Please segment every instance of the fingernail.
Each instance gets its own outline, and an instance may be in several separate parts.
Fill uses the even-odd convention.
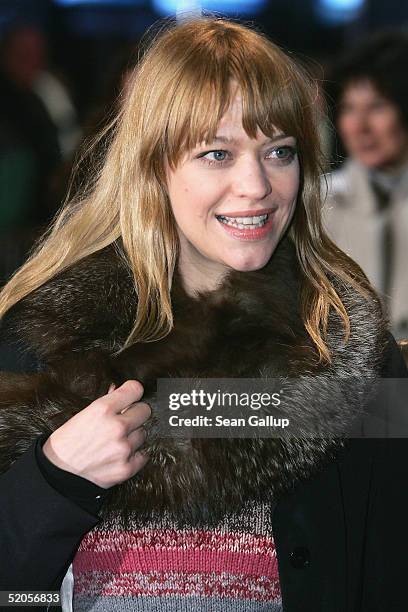
[[[116,386],[114,383],[111,383],[108,390],[108,394],[112,393],[115,390]]]

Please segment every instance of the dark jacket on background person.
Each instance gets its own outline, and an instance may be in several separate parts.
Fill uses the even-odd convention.
[[[187,295],[176,272],[172,290],[175,327],[165,339],[152,343],[138,343],[114,356],[132,326],[136,300],[129,271],[112,246],[76,264],[28,296],[7,313],[2,328],[5,351],[17,342],[19,353],[9,354],[7,370],[40,370],[30,375],[3,373],[0,378],[0,509],[1,589],[58,589],[82,539],[109,512],[117,512],[125,520],[132,511],[142,517],[162,507],[190,524],[199,524],[204,513],[214,519],[256,497],[271,504],[273,533],[276,546],[284,612],[376,612],[404,610],[406,600],[404,579],[407,568],[408,444],[405,438],[389,439],[389,422],[401,417],[401,406],[390,405],[390,396],[364,403],[376,377],[408,377],[398,346],[388,332],[377,300],[368,302],[348,287],[336,286],[351,318],[351,335],[347,346],[343,342],[343,330],[337,315],[331,314],[327,341],[333,355],[333,364],[321,366],[298,313],[300,277],[291,243],[285,238],[265,268],[250,273],[231,272],[220,289],[195,299]],[[141,381],[145,390],[142,400],[151,403],[154,415],[156,379],[162,377],[241,378],[290,378],[285,414],[295,421],[307,413],[315,425],[323,418],[332,426],[325,437],[285,439],[202,440],[191,455],[191,444],[152,437],[150,444],[156,455],[137,476],[109,490],[99,510],[91,502],[100,492],[92,482],[70,475],[88,490],[64,495],[55,475],[45,473],[38,446],[71,416],[107,391],[110,381],[120,384],[129,378]],[[349,427],[360,437],[342,440],[341,434]],[[159,469],[172,456],[177,458],[174,469]],[[365,419],[362,410],[380,417],[373,422]],[[205,509],[195,502],[205,498]],[[226,466],[236,465],[235,473]]]

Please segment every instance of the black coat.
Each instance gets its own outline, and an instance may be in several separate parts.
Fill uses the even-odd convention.
[[[407,570],[408,530],[406,519],[408,507],[408,444],[405,439],[383,437],[350,440],[323,468],[311,470],[307,477],[300,477],[293,471],[295,487],[281,492],[274,508],[272,522],[278,560],[284,612],[369,612],[400,611],[406,609],[405,576]],[[83,536],[98,523],[99,517],[90,514],[52,488],[43,477],[35,461],[33,439],[25,451],[0,478],[1,505],[0,509],[2,564],[0,575],[0,589],[58,589]],[[407,371],[397,345],[391,336],[386,334],[379,373],[390,378],[408,377]],[[392,398],[384,397],[368,406],[371,413],[386,412],[391,423],[396,409],[399,418],[401,407],[390,403]],[[367,352],[367,363],[362,360],[358,342],[352,348],[359,351],[357,364],[349,353],[345,362],[354,374],[361,363],[363,373],[379,346],[373,343],[373,353]],[[101,348],[100,335],[97,340],[81,336],[81,346],[87,350]],[[25,336],[37,350],[28,322]],[[310,453],[318,452],[318,447],[309,446]],[[48,358],[45,348],[39,358]],[[19,368],[24,370],[28,365],[20,362]],[[17,319],[25,318],[20,310]],[[31,311],[35,313],[35,304],[31,303]],[[11,357],[8,364],[14,362],[19,361]],[[94,325],[100,330],[99,320]],[[40,317],[37,310],[37,326]]]

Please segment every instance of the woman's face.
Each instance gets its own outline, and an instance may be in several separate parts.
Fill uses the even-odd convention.
[[[238,88],[231,104],[221,121],[213,143],[200,145],[187,153],[174,171],[167,167],[167,186],[173,212],[177,223],[181,249],[179,265],[187,289],[214,289],[229,269],[244,271],[257,270],[266,265],[293,216],[299,185],[299,168],[295,138],[276,130],[276,134],[271,140],[258,129],[256,140],[249,138],[242,126],[242,101]]]
[[[369,80],[364,80],[349,84],[345,89],[340,104],[340,110],[338,118],[338,129],[347,153],[368,168],[383,170],[391,169],[401,164],[408,153],[408,133],[402,124],[397,106],[380,94]]]

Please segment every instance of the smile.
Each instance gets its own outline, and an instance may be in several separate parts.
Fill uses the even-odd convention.
[[[267,222],[269,215],[267,214],[257,216],[249,217],[229,217],[221,215],[216,216],[219,221],[227,225],[241,229],[256,229],[262,227]]]
[[[274,226],[273,220],[274,216],[272,213],[248,217],[229,217],[222,215],[215,215],[217,220],[225,231],[234,239],[249,241],[255,241],[264,239],[269,235]]]

